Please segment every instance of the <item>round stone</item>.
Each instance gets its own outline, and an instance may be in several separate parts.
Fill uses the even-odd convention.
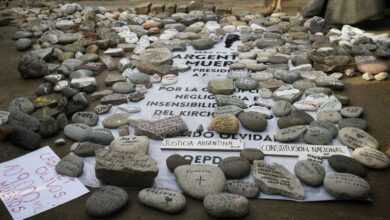
[[[244,128],[245,128],[250,131],[258,132],[263,131],[267,128],[268,123],[263,114],[258,112],[251,111],[249,112],[241,112],[238,116],[239,120]]]
[[[247,198],[256,198],[259,196],[260,192],[259,188],[258,187],[255,183],[247,182],[245,182],[241,180],[227,180],[226,183],[226,190],[231,193],[243,196]]]
[[[74,114],[73,114],[72,118],[72,122],[76,123],[80,123],[85,124],[89,126],[93,126],[97,125],[98,121],[99,121],[99,117],[96,113],[92,112],[78,112]]]
[[[242,157],[229,157],[225,158],[219,162],[218,166],[224,173],[227,179],[240,179],[245,177],[250,174],[249,173],[251,168],[251,166],[250,162],[246,159]]]
[[[77,141],[82,142],[87,140],[87,137],[91,130],[92,130],[89,126],[84,124],[77,123],[75,124],[69,124],[65,126],[64,130],[64,134],[69,138],[75,141]]]
[[[83,171],[84,163],[83,159],[73,154],[69,154],[60,160],[55,167],[56,172],[63,175],[73,177],[77,177],[81,175]]]
[[[385,62],[377,60],[368,60],[370,61],[365,61],[358,63],[357,67],[360,72],[365,73],[377,74],[381,72],[385,72],[388,70],[388,66]]]
[[[288,142],[296,140],[304,133],[305,133],[307,129],[305,125],[297,125],[299,126],[294,126],[282,129],[281,129],[277,132],[274,139],[280,142]]]
[[[25,97],[20,97],[13,99],[10,103],[8,109],[9,112],[21,111],[28,114],[32,113],[34,110],[35,109],[33,103]]]
[[[213,118],[210,125],[210,129],[214,130],[220,133],[232,134],[236,134],[238,132],[240,125],[239,126],[239,121],[236,116],[230,115],[219,115],[221,116],[213,117]]]
[[[324,180],[324,186],[327,192],[333,196],[338,199],[350,199],[355,200],[366,199],[370,191],[370,187],[368,183],[362,178],[358,176],[352,174],[342,173],[333,173],[331,174],[327,174]]]
[[[59,126],[56,120],[52,117],[44,117],[41,121],[39,130],[39,134],[43,137],[51,137],[55,135],[58,131],[59,130]]]
[[[244,197],[239,195],[228,193],[216,193],[214,194],[210,194],[203,200],[203,205],[209,214],[215,217],[222,218],[236,218],[245,216],[249,211],[249,204],[248,200]]]
[[[261,98],[266,99],[270,99],[272,96],[272,91],[268,89],[264,88],[263,88],[259,90],[259,94]]]
[[[328,158],[329,165],[336,171],[342,173],[348,173],[363,177],[367,175],[367,170],[363,165],[353,158],[342,155],[333,155]]]
[[[166,160],[166,164],[168,168],[171,172],[175,172],[174,171],[178,166],[185,165],[190,165],[192,161],[185,158],[178,154],[176,154],[169,156]]]
[[[363,113],[364,109],[360,107],[352,106],[347,106],[349,107],[342,108],[340,112],[343,117],[352,118],[356,118],[360,117]]]
[[[347,127],[351,127],[358,128],[364,130],[368,129],[367,128],[367,122],[364,120],[360,118],[347,118],[340,120],[338,123],[338,128],[341,129]]]
[[[317,120],[320,121],[326,121],[331,123],[336,124],[343,119],[342,118],[342,117],[338,111],[334,111],[328,110],[330,111],[321,111],[317,113]]]
[[[141,190],[138,194],[138,200],[143,204],[163,211],[169,213],[175,213],[179,212],[185,208],[186,204],[186,200],[183,194],[179,192],[169,189],[163,189],[148,188]]]
[[[277,101],[272,108],[272,111],[275,116],[279,117],[286,116],[290,114],[292,110],[292,104],[286,101],[282,100],[281,101]]]
[[[372,148],[377,149],[379,145],[379,142],[372,136],[363,130],[356,128],[350,127],[346,127],[339,130],[338,137],[339,141],[343,144],[353,149],[360,147],[368,147]]]
[[[113,83],[112,89],[115,93],[126,94],[131,93],[135,91],[135,85],[133,83],[129,82],[118,82],[114,84]]]
[[[319,127],[309,127],[304,135],[304,141],[309,144],[320,145],[327,145],[331,143],[333,138],[333,136],[331,132],[327,129]]]
[[[102,125],[106,128],[110,128],[112,129],[117,128],[123,125],[125,125],[127,124],[129,119],[128,119],[130,115],[126,113],[119,113],[112,115],[106,118],[102,121]]]
[[[316,162],[305,160],[301,160],[296,163],[296,164],[294,168],[294,172],[297,177],[303,182],[311,186],[318,186],[322,184],[325,177],[325,171],[324,167],[320,164]]]
[[[114,186],[103,186],[95,191],[86,201],[85,207],[88,213],[93,216],[100,217],[106,216],[113,213],[117,211],[126,205],[128,201],[128,195],[126,191],[121,188]]]
[[[355,149],[352,155],[352,159],[353,158],[369,168],[378,169],[383,169],[389,166],[390,165],[390,161],[386,154],[378,150],[368,147],[360,147]]]
[[[261,150],[254,148],[246,148],[240,151],[240,157],[247,159],[251,164],[254,160],[262,160],[264,158],[264,154]]]
[[[235,81],[235,84],[237,88],[244,90],[252,90],[257,88],[258,84],[256,80],[252,78],[246,77],[242,78],[240,78]]]
[[[318,106],[320,106],[325,103],[329,100],[329,96],[323,93],[316,93],[318,94],[313,94],[306,97],[306,100],[311,101],[312,101],[316,102]]]
[[[17,50],[22,51],[24,51],[30,48],[32,44],[32,40],[28,38],[21,38],[17,40],[16,43]]]

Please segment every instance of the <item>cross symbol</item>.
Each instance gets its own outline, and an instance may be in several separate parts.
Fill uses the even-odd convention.
[[[206,179],[201,178],[203,177],[201,176],[197,179],[195,180],[198,181],[199,181],[199,185],[201,185],[202,181]]]

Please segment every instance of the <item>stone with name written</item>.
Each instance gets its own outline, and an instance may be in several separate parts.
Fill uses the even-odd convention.
[[[129,81],[135,84],[145,84],[150,82],[150,76],[135,69],[135,70],[128,68],[123,73],[123,75],[127,77]]]
[[[220,94],[227,95],[232,94],[234,90],[233,81],[232,79],[217,79],[213,80],[210,80],[208,83],[208,92],[212,93],[213,94]]]
[[[274,106],[272,108],[272,113],[276,116],[281,117],[286,116],[290,114],[292,110],[292,106],[290,102],[284,100],[280,100],[280,101],[275,102]]]
[[[248,77],[244,77],[236,80],[235,83],[236,87],[242,90],[253,90],[257,88],[258,84],[258,82],[254,79]]]
[[[243,196],[238,195],[229,193],[213,193],[215,194],[210,194],[206,196],[203,202],[204,207],[209,214],[215,217],[222,218],[235,218],[244,217],[249,211],[249,201]]]
[[[21,111],[13,111],[15,112],[11,112],[8,118],[8,124],[13,127],[18,127],[27,129],[33,131],[38,131],[40,126],[40,121],[37,119]]]
[[[217,103],[218,106],[234,105],[237,106],[241,108],[247,108],[247,106],[243,100],[237,97],[230,96],[226,95],[215,95],[215,99]]]
[[[338,128],[341,129],[345,128],[346,127],[351,127],[358,128],[363,130],[367,130],[367,123],[364,119],[358,118],[344,118],[338,122]]]
[[[110,129],[104,128],[95,128],[97,129],[92,129],[88,134],[86,140],[90,142],[99,144],[106,145],[110,144],[114,139],[114,137]]]
[[[248,176],[251,168],[251,166],[250,162],[246,159],[242,157],[232,156],[234,157],[228,157],[223,159],[219,162],[218,166],[224,173],[226,178],[229,179],[240,179],[245,177]]]
[[[126,205],[129,199],[127,192],[123,189],[115,186],[104,186],[98,189],[86,200],[85,207],[88,213],[93,216],[100,217],[107,216],[119,210]]]
[[[142,190],[138,193],[138,200],[143,204],[163,211],[169,213],[176,213],[181,211],[185,208],[186,204],[186,200],[184,196],[181,192],[179,192],[169,189],[162,188],[162,189],[151,188],[147,188]]]
[[[102,149],[104,149],[104,145],[93,143],[87,142],[79,143],[81,142],[77,142],[72,145],[71,150],[75,155],[82,157],[86,157],[95,156],[95,150]]]
[[[224,106],[215,108],[214,112],[213,113],[213,117],[216,117],[222,115],[236,115],[243,111],[243,109],[234,105],[226,105],[228,106]]]
[[[340,111],[342,107],[342,105],[340,101],[334,96],[331,96],[328,101],[323,104],[318,108],[318,112],[323,111]]]
[[[286,196],[295,199],[304,199],[304,191],[302,186],[298,179],[292,174],[283,166],[279,164],[275,163],[271,164],[268,164],[263,161],[259,160],[255,160],[253,163],[253,168],[252,172],[255,182],[262,192],[269,194],[278,194]]]
[[[65,126],[64,130],[64,134],[69,138],[75,141],[77,141],[82,142],[87,140],[88,133],[92,130],[88,125],[77,123],[75,124],[69,124]]]
[[[319,106],[317,102],[316,101],[306,100],[299,100],[293,104],[294,108],[298,110],[309,111],[315,111],[317,110]]]
[[[296,163],[296,164],[294,168],[294,172],[297,177],[303,182],[311,186],[317,186],[322,185],[323,181],[325,177],[325,170],[323,166],[319,163],[312,161],[305,160],[301,160]]]
[[[213,117],[211,123],[209,127],[210,130],[214,130],[220,133],[229,134],[236,134],[238,131],[240,126],[238,118],[233,115],[221,115],[219,116]]]
[[[119,137],[113,140],[110,145],[110,149],[118,151],[126,152],[135,151],[142,152],[146,154],[148,154],[149,148],[149,138],[145,136],[139,136],[127,135],[129,136],[125,136]]]
[[[10,102],[10,103],[8,107],[8,111],[11,112],[17,111],[21,111],[25,113],[30,114],[34,111],[35,108],[33,104],[30,100],[25,97],[19,97],[14,99]]]
[[[172,74],[168,74],[168,75],[163,76],[161,81],[162,85],[172,85],[177,83],[178,81],[178,77],[176,75]]]
[[[357,148],[356,148],[352,154],[352,158],[353,158],[358,161],[362,164],[370,168],[377,169],[383,169],[389,166],[390,164],[390,160],[387,155],[380,151],[369,147],[363,147],[365,146]]]
[[[304,141],[309,144],[320,145],[327,145],[331,143],[333,138],[333,134],[327,129],[319,127],[309,127],[305,133],[303,137],[304,137]]]
[[[337,137],[338,132],[338,128],[332,123],[325,121],[314,121],[310,123],[310,127],[321,127],[327,129],[332,132],[333,137]]]
[[[352,174],[344,173],[330,173],[332,174],[327,174],[324,180],[324,186],[327,192],[333,196],[338,199],[348,199],[355,200],[366,199],[370,192],[370,187],[368,183],[362,178],[358,176]]]
[[[340,110],[342,111],[340,112],[343,117],[353,118],[357,118],[361,116],[363,113],[364,109],[360,107],[354,106],[350,106],[346,107]]]
[[[115,93],[124,94],[126,94],[131,93],[135,91],[135,85],[133,83],[129,82],[117,82],[113,84],[112,89]]]
[[[128,119],[130,115],[126,113],[116,113],[106,118],[102,121],[102,125],[106,128],[112,128],[110,129],[121,127],[119,126],[125,125],[128,123]]]
[[[168,168],[171,172],[174,172],[175,169],[180,166],[185,165],[190,165],[192,161],[189,159],[187,159],[182,156],[178,154],[174,154],[170,156],[166,159],[166,164]]]
[[[328,162],[331,167],[332,168],[336,171],[342,173],[348,173],[363,177],[367,175],[367,170],[364,165],[363,165],[359,162],[353,158],[342,155],[333,155],[328,158]]]
[[[313,102],[317,103],[318,106],[320,106],[325,103],[329,100],[329,96],[323,93],[315,93],[317,94],[308,95],[305,100],[309,101],[313,101]]]
[[[261,71],[262,72],[258,72],[250,73],[250,77],[256,80],[257,81],[266,81],[270,79],[273,79],[274,77],[274,76],[271,72]]]
[[[84,163],[83,159],[77,156],[78,155],[69,154],[60,160],[55,167],[56,172],[63,175],[72,177],[76,177],[80,176],[83,171]]]
[[[105,114],[109,112],[112,107],[112,105],[110,104],[104,105],[101,104],[97,105],[94,109],[95,113],[99,115]]]
[[[264,159],[264,154],[261,150],[254,148],[246,148],[240,151],[240,157],[242,157],[246,159],[251,163],[253,163],[254,160],[260,160]]]
[[[171,117],[170,117],[154,121],[142,123],[138,125],[135,129],[135,135],[142,136],[146,136],[153,139],[157,139],[159,140],[170,137],[183,136],[188,135],[189,131],[186,124],[183,119],[179,116],[173,116]]]
[[[143,153],[139,152],[123,152],[105,149],[99,149],[95,151],[96,159],[96,163],[95,167],[96,177],[100,180],[106,183],[114,185],[123,186],[133,187],[144,188],[152,186],[154,180],[157,175],[159,170],[157,164],[155,160],[149,156]]]
[[[358,128],[348,127],[346,127],[339,130],[338,136],[338,140],[343,144],[347,146],[352,149],[354,149],[360,147],[370,147],[376,149],[379,147],[379,143],[374,137],[363,130]]]
[[[331,123],[336,124],[343,119],[342,118],[341,114],[337,111],[333,110],[328,110],[326,111],[319,111],[317,114],[317,120],[320,121],[326,121]]]
[[[202,164],[200,165],[183,165],[178,167],[174,170],[174,174],[179,185],[184,192],[194,198],[199,199],[204,199],[207,195],[212,193],[223,192],[225,185],[226,180],[223,171],[219,168],[215,166],[211,165]]]
[[[115,93],[107,95],[103,97],[102,97],[100,101],[102,105],[103,104],[120,105],[120,104],[127,103],[128,101],[128,95],[126,94],[122,94]]]
[[[240,180],[227,180],[226,183],[226,190],[231,193],[243,196],[247,198],[256,198],[259,196],[260,192],[260,191],[256,184],[255,183],[247,182]]]
[[[307,128],[305,125],[297,125],[299,126],[294,126],[282,129],[279,130],[275,135],[275,140],[281,142],[288,142],[296,140],[303,134],[306,132]]]
[[[249,112],[241,112],[238,116],[239,120],[243,127],[247,129],[248,130],[256,132],[264,131],[267,127],[268,123],[265,117],[264,118],[264,114],[257,112],[251,111]]]
[[[287,102],[293,103],[297,101],[301,98],[303,94],[300,90],[296,89],[292,89],[287,86],[281,86],[273,92],[273,96],[272,97],[274,101],[282,100],[289,101]]]
[[[93,126],[97,125],[98,121],[99,121],[99,117],[96,113],[92,112],[78,112],[74,114],[73,114],[72,118],[72,122],[76,123],[80,123],[85,124],[89,126]]]

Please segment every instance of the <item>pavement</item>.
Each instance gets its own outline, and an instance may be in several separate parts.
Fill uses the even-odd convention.
[[[378,171],[371,170],[366,178],[371,187],[373,202],[341,201],[317,202],[300,202],[268,200],[250,200],[250,212],[244,219],[265,219],[270,220],[275,219],[298,220],[307,219],[352,219],[357,220],[361,219],[384,220],[390,219],[389,205],[390,201],[390,189],[389,185],[390,175],[389,169]],[[380,146],[380,150],[385,151],[390,147],[390,137],[389,133],[390,123],[390,118],[388,114],[390,109],[390,80],[381,82],[375,81],[368,82],[359,77],[344,79],[345,89],[337,94],[348,95],[351,99],[350,105],[363,107],[365,111],[363,117],[369,124],[368,132],[378,139]],[[10,101],[16,97],[23,96],[33,99],[35,89],[42,81],[42,79],[22,80],[17,70],[17,65],[21,53],[17,51],[11,37],[16,28],[12,26],[0,27],[0,110],[6,110]],[[137,189],[127,189],[130,200],[126,207],[114,215],[105,219],[135,219],[139,220],[148,219],[170,220],[181,219],[191,220],[202,219],[213,219],[206,213],[201,201],[186,196],[187,202],[186,209],[178,214],[167,214],[144,206],[137,201]],[[79,198],[35,216],[30,219],[90,219],[83,206],[90,193]],[[7,161],[28,153],[29,152],[5,142],[0,144],[0,163]],[[44,140],[43,146],[50,145],[60,158],[66,155],[72,142],[67,138],[67,146],[54,146],[54,139],[64,137],[62,133],[53,138]],[[0,209],[0,220],[12,219],[1,202]],[[98,78],[98,90],[103,88],[103,80],[108,72],[104,71]],[[96,105],[92,103],[90,108]]]

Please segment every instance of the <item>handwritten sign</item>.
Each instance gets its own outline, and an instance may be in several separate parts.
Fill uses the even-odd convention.
[[[316,145],[294,144],[290,144],[270,143],[264,142],[260,144],[260,149],[263,153],[267,155],[286,156],[299,156],[303,154],[311,154],[323,157],[329,157],[333,155],[342,155],[350,157],[350,153],[347,146],[339,145]]]
[[[50,209],[74,199],[89,192],[87,188],[76,178],[69,177],[58,174],[55,170],[55,166],[60,160],[58,156],[48,146],[12,160],[0,164],[0,197],[9,212],[14,219],[25,219]]]
[[[239,151],[243,149],[244,145],[242,140],[234,140],[212,139],[164,139],[162,143],[161,149],[164,150],[201,150],[224,151]]]

